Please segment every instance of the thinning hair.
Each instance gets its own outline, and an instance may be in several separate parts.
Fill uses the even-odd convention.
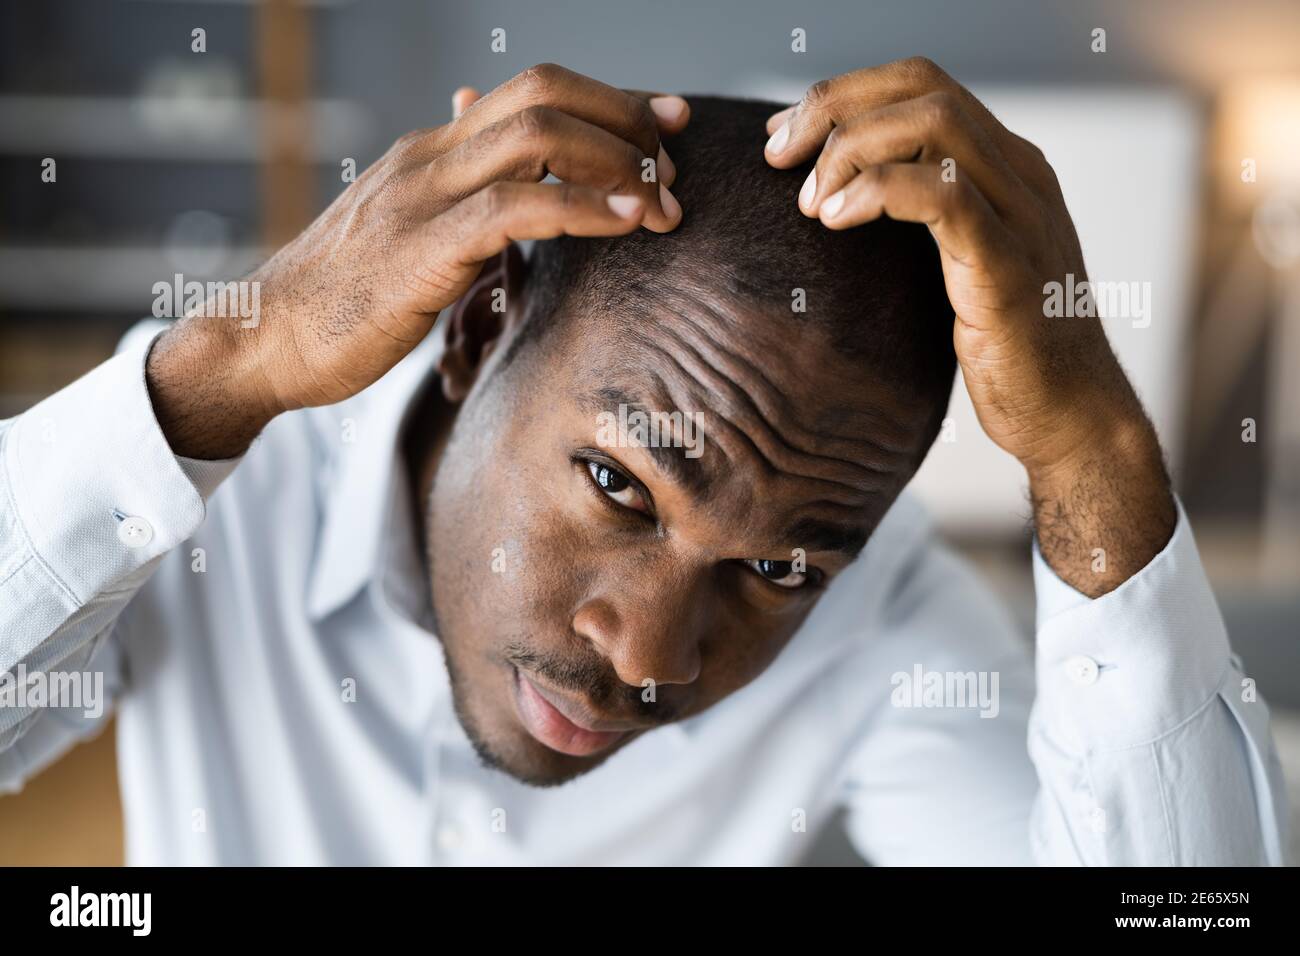
[[[684,220],[674,232],[660,235],[643,229],[615,239],[562,237],[537,243],[532,250],[523,326],[507,352],[506,361],[576,311],[624,322],[643,316],[654,303],[672,306],[681,287],[705,288],[733,303],[790,326],[793,341],[802,325],[819,328],[838,352],[863,364],[864,373],[886,384],[906,400],[934,406],[923,452],[937,435],[951,389],[955,363],[952,339],[953,312],[947,297],[937,248],[926,226],[883,219],[838,232],[800,213],[795,198],[812,164],[785,171],[772,168],[764,159],[765,119],[783,105],[721,96],[687,96],[693,116],[684,131],[663,141],[679,172],[671,190],[684,207]],[[793,308],[802,289],[804,312]]]

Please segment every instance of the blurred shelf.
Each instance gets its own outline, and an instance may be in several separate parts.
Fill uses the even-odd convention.
[[[313,99],[300,109],[269,101],[246,98],[42,96],[0,96],[0,154],[108,158],[131,160],[258,162],[277,150],[296,149],[310,162],[333,164],[364,151],[371,141],[372,124],[368,111],[353,101],[341,99]],[[264,130],[272,130],[273,143],[261,134]]]
[[[133,2],[144,4],[153,3],[178,6],[191,6],[198,7],[207,5],[222,6],[251,6],[263,3],[266,0],[133,0]],[[336,8],[350,5],[357,0],[293,0],[294,5],[307,8]]]
[[[0,310],[23,309],[42,312],[65,310],[106,313],[136,310],[147,316],[154,282],[171,282],[179,271],[187,281],[223,281],[240,278],[268,256],[258,247],[233,247],[211,271],[198,271],[178,268],[169,254],[159,247],[0,246]],[[171,250],[181,260],[198,258],[209,250]]]

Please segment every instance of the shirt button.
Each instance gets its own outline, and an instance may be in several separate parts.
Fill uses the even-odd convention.
[[[452,851],[460,847],[463,841],[463,835],[460,829],[453,824],[447,824],[442,826],[437,830],[436,841],[438,848],[443,851]]]
[[[1066,671],[1071,681],[1080,686],[1088,686],[1096,683],[1099,675],[1099,668],[1097,662],[1089,657],[1080,655],[1069,658],[1065,664]]]
[[[147,546],[152,540],[154,533],[152,526],[146,519],[130,515],[119,523],[117,531],[120,541],[129,548],[139,548]]]

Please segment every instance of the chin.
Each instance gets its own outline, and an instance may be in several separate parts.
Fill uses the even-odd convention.
[[[590,757],[576,757],[555,752],[534,741],[525,734],[517,748],[502,748],[507,753],[485,756],[484,751],[475,742],[476,749],[487,765],[495,768],[520,782],[533,787],[553,787],[562,785],[600,766],[618,748]]]
[[[455,714],[482,763],[526,785],[537,787],[552,787],[564,784],[598,767],[636,735],[629,737],[600,752],[584,756],[562,753],[547,746],[533,737],[526,728],[517,711],[514,686],[516,678],[512,667],[505,664],[499,673],[494,669],[491,681],[474,682],[461,672],[448,653],[447,658]]]
[[[519,723],[512,710],[504,714],[503,725],[481,732],[484,723],[462,712],[462,704],[457,701],[456,712],[461,724],[483,764],[527,785],[537,787],[552,787],[562,785],[598,767],[624,745],[619,744],[599,753],[588,756],[575,756],[558,752],[535,740]],[[504,701],[509,708],[509,699]]]

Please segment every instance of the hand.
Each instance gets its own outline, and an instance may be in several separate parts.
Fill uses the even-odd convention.
[[[237,456],[271,417],[290,409],[341,402],[376,381],[426,337],[439,313],[468,291],[486,262],[516,240],[627,234],[642,225],[660,233],[676,228],[682,212],[668,189],[676,172],[660,145],[660,134],[679,131],[690,114],[684,99],[615,89],[552,64],[527,70],[481,98],[466,88],[457,92],[452,123],[407,134],[338,197],[320,218],[249,278],[260,283],[261,318],[252,329],[233,320],[185,318],[161,337],[150,356],[147,375],[159,419],[176,453],[205,459]],[[540,183],[550,172],[562,183]]]
[[[817,158],[798,199],[801,210],[833,229],[851,228],[882,216],[927,224],[938,245],[947,292],[955,313],[954,344],[964,380],[983,428],[999,446],[1017,458],[1028,470],[1042,552],[1060,575],[1086,594],[1105,593],[1145,565],[1171,535],[1176,515],[1156,437],[1096,318],[1050,318],[1045,315],[1045,283],[1087,280],[1080,245],[1055,175],[1038,148],[1004,128],[975,97],[927,60],[913,59],[847,74],[813,85],[799,103],[769,118],[766,157],[773,166],[787,169]]]

